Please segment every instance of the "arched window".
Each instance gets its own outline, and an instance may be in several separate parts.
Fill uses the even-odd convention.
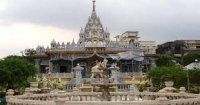
[[[132,39],[129,41],[129,46],[130,48],[134,48],[135,46],[134,41],[136,40]]]

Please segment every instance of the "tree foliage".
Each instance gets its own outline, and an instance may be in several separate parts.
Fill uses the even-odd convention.
[[[188,54],[183,57],[183,61],[182,62],[184,66],[185,66],[193,62],[195,62],[195,58],[196,59],[200,60],[200,53],[190,53]]]
[[[200,90],[200,83],[199,79],[200,75],[200,69],[195,68],[192,70],[188,70],[188,75],[190,86],[190,92],[193,93],[197,93],[197,95],[200,91],[199,88]]]
[[[199,82],[200,73],[200,69],[196,69],[196,68],[192,70],[187,71],[190,73],[188,73],[189,75],[189,79],[191,84],[195,85],[200,86],[200,80]]]
[[[22,51],[21,52],[23,56],[30,56],[35,54],[37,52],[33,49],[35,48],[28,48]]]
[[[186,73],[187,74],[185,70],[184,70],[179,66],[171,66],[167,67],[161,66],[163,67],[158,67],[152,68],[148,71],[147,72],[147,78],[151,79],[152,82],[154,86],[161,87],[162,87],[163,84],[164,86],[164,81],[166,81],[170,80],[174,81],[174,86],[177,87],[184,86],[186,81],[187,81],[187,77]]]
[[[29,62],[34,63],[34,59],[32,57],[35,53],[36,55],[36,50],[33,49],[35,48],[28,48],[26,49],[22,51],[21,50],[22,57],[29,61]]]
[[[160,67],[163,66],[170,66],[174,65],[174,61],[173,63],[174,57],[170,56],[171,55],[162,54],[160,55],[159,55],[157,60],[156,61],[156,65]]]
[[[0,60],[0,85],[2,86],[6,86],[8,88],[12,88],[17,89],[15,88],[20,88],[28,84],[28,78],[35,75],[37,72],[37,70],[33,64],[28,62],[27,60],[19,56],[8,56],[5,58]]]

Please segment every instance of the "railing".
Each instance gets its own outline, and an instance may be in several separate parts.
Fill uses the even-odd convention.
[[[106,44],[104,43],[87,43],[86,42],[85,47],[106,47]]]
[[[70,77],[74,75],[71,73],[51,73],[50,77]]]
[[[121,77],[130,76],[143,76],[143,73],[141,72],[122,72],[119,74]]]
[[[73,88],[77,85],[73,84],[66,84],[65,87],[66,91],[71,92],[73,91]]]
[[[103,93],[99,92],[57,92],[59,93],[43,94],[38,94],[32,95],[34,94],[29,95],[17,96],[10,97],[7,101],[7,105],[81,105],[117,105],[140,105],[138,104],[145,105],[200,105],[200,95],[198,94],[177,93],[172,93],[152,92],[112,92],[110,93],[111,97],[111,101],[102,101],[101,94]]]
[[[123,84],[116,86],[118,87],[118,91],[121,91],[119,92],[124,91],[129,91],[130,88],[130,84]]]
[[[86,42],[85,44],[77,45],[78,44],[67,46],[62,46],[55,48],[45,48],[47,49],[40,47],[36,48],[36,56],[37,54],[40,55],[45,55],[45,53],[43,52],[48,51],[46,52],[53,51],[78,51],[85,50],[85,48],[90,47],[103,47],[107,49],[105,50],[144,50],[145,52],[145,54],[155,54],[155,48],[156,50],[155,46],[148,47],[134,46],[134,48],[131,47],[133,46],[130,46],[128,42],[123,42],[119,43],[119,45],[115,43],[106,44],[102,42],[103,43],[90,43]],[[199,48],[195,49],[198,50],[199,50]]]
[[[49,94],[31,94],[25,95],[13,96],[13,97],[8,99],[7,101],[7,105],[55,105],[55,101],[57,98],[57,94],[51,94],[47,93]]]
[[[70,78],[74,76],[74,74],[70,73],[51,73],[50,76],[52,78],[58,78],[69,77]],[[143,73],[141,72],[121,72],[118,74],[122,77],[129,76],[143,76]],[[39,77],[44,77],[45,75],[49,75],[44,73],[40,73],[36,75]]]
[[[70,78],[74,76],[73,75],[72,73],[51,73],[50,76],[52,78],[62,78],[66,77]],[[39,77],[45,77],[43,76],[48,75],[50,74],[41,73],[36,75]]]

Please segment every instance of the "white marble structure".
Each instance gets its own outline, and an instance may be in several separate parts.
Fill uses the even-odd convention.
[[[82,81],[82,77],[81,72],[84,68],[82,68],[79,64],[74,68],[73,68],[75,72],[76,78],[75,76],[76,80],[76,84],[79,84],[80,85]]]
[[[189,94],[181,91],[183,90],[182,88],[180,93],[175,93],[155,92],[111,92],[111,101],[101,101],[100,95],[103,93],[99,92],[92,92],[94,93],[88,92],[80,92],[75,94],[72,92],[60,92],[56,93],[40,94],[29,94],[25,95],[11,96],[11,95],[7,97],[7,105],[200,105],[200,95],[198,94]],[[78,100],[73,101],[73,97],[79,97]]]
[[[110,33],[107,28],[103,27],[103,25],[101,21],[99,16],[97,16],[95,1],[96,0],[93,0],[93,6],[91,16],[89,16],[88,20],[85,26],[85,27],[80,29],[79,38],[77,42],[76,43],[74,39],[72,42],[59,42],[53,39],[50,44],[50,46],[45,47],[39,45],[36,49],[36,53],[32,56],[36,59],[35,61],[36,67],[41,71],[39,72],[43,73],[44,68],[48,66],[53,77],[53,74],[58,73],[60,77],[60,75],[64,75],[59,73],[65,73],[68,75],[72,72],[72,68],[78,63],[84,68],[81,73],[83,77],[88,77],[92,76],[90,71],[97,59],[99,61],[104,58],[108,59],[112,59],[108,63],[108,65],[110,65],[117,59],[113,59],[113,56],[118,56],[118,53],[129,51],[141,52],[142,53],[147,54],[144,61],[138,61],[134,59],[131,61],[129,61],[133,59],[122,59],[118,62],[118,66],[123,69],[118,70],[122,73],[127,73],[132,76],[140,73],[136,73],[142,71],[141,65],[147,65],[151,66],[152,61],[153,62],[152,58],[155,57],[155,45],[154,41],[148,42],[142,42],[140,46],[140,43],[139,36],[137,31],[127,31],[121,35],[117,36],[115,41],[111,40],[110,35]],[[132,72],[137,72],[134,74]]]

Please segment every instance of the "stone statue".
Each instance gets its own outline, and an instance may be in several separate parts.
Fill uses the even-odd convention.
[[[92,66],[91,73],[92,74],[91,78],[95,78],[94,77],[99,75],[101,79],[102,78],[106,76],[104,73],[104,72],[106,68],[107,62],[109,62],[105,59],[104,58],[103,62],[97,62],[97,63],[93,68]]]
[[[102,95],[101,97],[102,101],[111,101],[110,88],[111,87],[114,85],[113,83],[115,79],[116,78],[109,78],[108,74],[106,73],[108,73],[107,69],[108,71],[107,64],[108,60],[106,59],[104,59],[103,62],[98,62],[93,68],[92,66],[91,74],[92,72],[91,81],[92,85],[95,86],[95,85],[99,86],[103,88]],[[97,75],[99,75],[99,77],[95,78],[93,78]],[[111,65],[114,67],[115,66],[116,68],[116,64]]]

